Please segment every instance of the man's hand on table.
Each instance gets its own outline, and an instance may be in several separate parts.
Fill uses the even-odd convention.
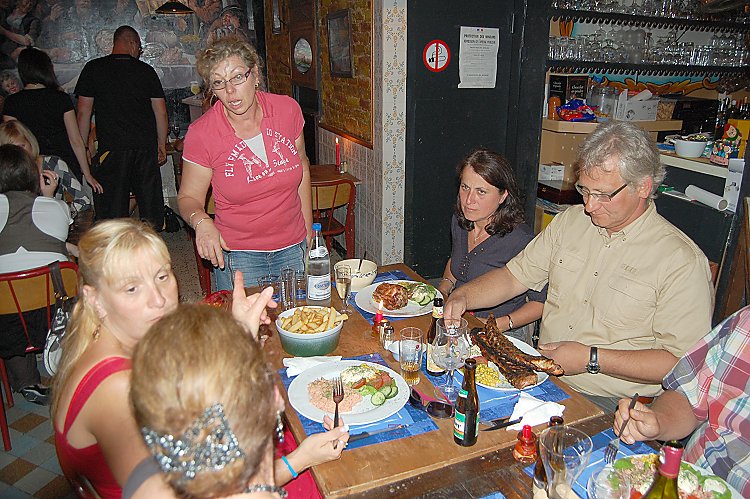
[[[272,308],[276,308],[277,304],[272,300],[273,288],[269,287],[258,293],[247,296],[245,291],[243,275],[241,271],[236,271],[234,278],[234,285],[232,307],[232,316],[239,322],[252,334],[254,338],[258,339],[259,328],[261,324],[270,324],[271,321],[266,312],[266,307]]]
[[[637,401],[633,409],[629,411],[631,420],[620,436],[619,434],[620,439],[627,444],[632,444],[637,441],[653,440],[660,435],[661,431],[660,425],[655,412],[651,408]],[[618,409],[615,413],[613,426],[615,433],[618,431],[624,419],[628,417],[628,407],[631,400],[626,398],[619,401],[618,405]]]
[[[539,345],[538,350],[543,355],[552,359],[564,369],[565,375],[572,375],[586,372],[586,366],[589,361],[590,355],[590,347],[581,343],[572,341],[565,341],[561,342],[553,342]]]

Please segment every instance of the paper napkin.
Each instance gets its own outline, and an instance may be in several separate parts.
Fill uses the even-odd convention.
[[[283,364],[287,369],[286,373],[288,377],[292,377],[298,375],[307,369],[328,362],[339,361],[343,358],[340,356],[313,356],[309,357],[301,357],[283,358]]]
[[[520,422],[507,428],[508,431],[518,431],[522,429],[524,425],[528,425],[533,426],[549,422],[549,419],[554,416],[562,416],[565,406],[552,402],[545,402],[523,392],[521,392],[510,419],[513,420],[522,417]]]

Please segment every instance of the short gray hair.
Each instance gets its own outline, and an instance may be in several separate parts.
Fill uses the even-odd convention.
[[[618,121],[611,121],[600,125],[588,137],[579,148],[576,161],[574,165],[577,175],[584,173],[588,174],[595,169],[604,170],[604,165],[609,158],[617,158],[619,165],[619,172],[623,180],[633,187],[640,185],[648,178],[652,178],[652,188],[651,197],[653,197],[666,176],[665,166],[661,164],[659,152],[654,141],[645,130],[630,122]]]

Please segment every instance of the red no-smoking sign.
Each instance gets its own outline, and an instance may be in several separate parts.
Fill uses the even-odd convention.
[[[433,72],[441,72],[447,67],[450,61],[450,50],[444,41],[437,39],[429,42],[425,47],[423,53],[423,62],[428,69]]]

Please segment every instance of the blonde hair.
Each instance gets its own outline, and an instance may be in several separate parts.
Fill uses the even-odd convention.
[[[79,251],[78,265],[79,269],[79,292],[86,286],[97,288],[115,283],[119,277],[124,275],[133,264],[135,254],[152,256],[168,263],[172,261],[163,239],[146,223],[132,219],[115,219],[98,223],[86,232],[78,243]],[[80,358],[94,340],[94,334],[101,322],[93,306],[81,296],[74,308],[62,346],[63,351],[59,367],[52,384],[53,396],[51,410],[53,417],[56,413],[62,392]]]
[[[196,67],[197,71],[204,81],[206,85],[207,92],[211,91],[210,80],[212,70],[222,61],[233,56],[239,56],[249,69],[257,68],[258,78],[258,82],[261,90],[265,90],[265,85],[263,75],[263,63],[262,59],[253,45],[240,37],[232,35],[220,38],[198,53],[196,61]]]
[[[40,155],[40,150],[38,142],[36,138],[29,128],[20,121],[15,119],[0,123],[0,145],[7,144],[11,144],[15,141],[22,139],[26,140],[31,147],[34,160]]]
[[[133,355],[130,399],[137,424],[163,434],[170,434],[178,438],[194,420],[201,416],[207,408],[217,402],[222,404],[229,426],[234,433],[245,456],[232,462],[219,471],[198,473],[193,480],[183,480],[180,473],[165,474],[168,482],[181,497],[221,497],[242,492],[251,478],[259,471],[261,464],[271,451],[271,438],[275,421],[275,406],[274,385],[260,347],[227,312],[207,305],[194,304],[180,306],[153,326],[136,347]]]

